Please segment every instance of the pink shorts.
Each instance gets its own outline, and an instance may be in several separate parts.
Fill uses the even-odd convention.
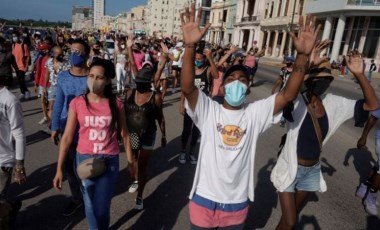
[[[244,223],[248,213],[248,202],[244,202],[239,204],[223,204],[212,201],[195,194],[189,205],[190,222],[197,227],[208,228],[224,227],[238,225]]]

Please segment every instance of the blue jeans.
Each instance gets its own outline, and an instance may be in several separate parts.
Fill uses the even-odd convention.
[[[119,155],[103,155],[99,154],[94,156],[97,158],[104,158],[106,163],[106,172],[100,176],[95,178],[89,179],[81,180],[82,184],[82,191],[85,208],[85,212],[87,221],[91,230],[99,230],[108,229],[110,220],[110,210],[111,200],[113,195],[119,172]],[[76,159],[78,164],[82,161],[89,158],[94,157],[93,155],[83,154],[78,153]]]

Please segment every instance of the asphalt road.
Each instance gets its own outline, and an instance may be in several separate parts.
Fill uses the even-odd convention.
[[[188,196],[192,183],[195,166],[189,164],[181,165],[176,161],[180,150],[180,136],[182,129],[182,117],[179,113],[179,92],[170,96],[170,92],[164,103],[164,111],[166,122],[168,143],[166,148],[161,149],[156,142],[156,149],[149,166],[149,180],[144,193],[144,210],[140,212],[133,211],[135,195],[128,193],[128,187],[131,182],[126,169],[126,159],[123,153],[120,159],[120,174],[116,192],[113,199],[111,209],[111,229],[189,229],[189,222],[187,205],[188,201]],[[324,148],[322,155],[322,171],[328,187],[327,193],[317,193],[312,195],[307,205],[299,216],[299,229],[380,229],[380,221],[378,217],[371,217],[365,213],[360,200],[353,195],[361,177],[365,177],[376,157],[374,153],[355,149],[356,142],[361,133],[361,129],[353,127],[353,120],[345,122]],[[40,131],[42,127],[37,122],[42,118],[39,99],[34,97],[30,100],[22,103],[27,135],[27,145],[26,168],[29,179],[25,185],[19,186],[15,184],[11,184],[10,193],[15,197],[23,200],[23,205],[17,218],[16,229],[88,229],[83,210],[80,210],[70,217],[63,217],[62,212],[68,201],[69,191],[67,181],[63,185],[62,192],[56,192],[52,187],[52,182],[55,172],[58,148],[50,141],[49,136]],[[270,129],[259,139],[255,165],[255,200],[251,205],[245,229],[274,229],[280,219],[281,211],[276,192],[269,179],[271,170],[274,166],[281,136],[286,131],[282,128],[276,125]],[[256,80],[256,86],[252,88],[249,97],[249,102],[269,96],[272,85],[279,71],[278,67],[266,66],[262,64],[259,69]],[[358,85],[348,78],[336,78],[329,90],[336,94],[359,99],[362,95]],[[368,141],[368,149],[373,152],[374,148],[373,131]],[[349,166],[343,166],[344,158],[348,158]],[[372,85],[380,84],[380,79],[374,79]],[[19,89],[13,89],[12,92],[19,93]],[[380,94],[380,89],[376,87],[376,92]],[[161,138],[158,131],[157,140]]]

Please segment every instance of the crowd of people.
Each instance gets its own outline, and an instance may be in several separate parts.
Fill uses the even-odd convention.
[[[363,92],[364,100],[358,101],[326,93],[333,79],[332,68],[327,58],[321,54],[331,41],[317,41],[320,26],[316,24],[316,17],[300,17],[298,36],[290,32],[297,55],[286,59],[269,97],[247,104],[246,98],[255,83],[254,79],[260,58],[266,51],[254,46],[247,51],[233,45],[221,46],[207,43],[202,40],[210,25],[199,28],[201,7],[196,17],[194,3],[181,14],[183,39],[157,36],[141,37],[113,33],[87,32],[58,30],[43,35],[39,32],[30,35],[27,29],[13,29],[11,42],[0,36],[0,120],[1,124],[0,139],[0,200],[16,213],[22,204],[7,196],[7,189],[11,181],[12,171],[16,183],[23,184],[27,178],[24,167],[25,147],[25,132],[20,101],[30,99],[30,93],[24,78],[29,69],[32,73],[35,91],[40,99],[43,116],[39,124],[44,126],[44,132],[49,133],[54,144],[59,145],[56,173],[53,180],[53,187],[60,192],[65,174],[71,193],[70,201],[62,214],[68,217],[84,206],[89,229],[108,229],[110,222],[110,206],[119,173],[119,145],[123,145],[132,182],[128,190],[131,194],[137,192],[134,209],[142,211],[149,160],[154,151],[158,127],[161,133],[161,146],[165,147],[167,142],[163,103],[170,87],[172,95],[181,90],[179,111],[183,116],[183,127],[181,137],[181,147],[178,151],[178,162],[196,164],[193,186],[190,192],[189,212],[191,229],[243,229],[248,212],[249,201],[254,201],[254,163],[257,141],[261,134],[278,122],[288,129],[270,178],[278,192],[282,213],[277,229],[294,229],[297,223],[297,215],[306,203],[309,193],[319,191],[326,192],[326,184],[321,173],[320,159],[323,146],[344,121],[353,117],[357,112],[372,111],[358,144],[358,148],[364,148],[367,136],[379,116],[379,102],[368,78],[363,74],[363,59],[357,51],[352,52],[345,58],[345,66],[355,77]],[[368,213],[377,216],[376,193],[380,187],[380,164],[370,171],[368,179],[359,185],[357,195],[363,199],[363,203]],[[13,86],[12,70],[16,73],[20,94],[18,99],[7,89]],[[104,46],[111,40],[114,44],[114,52],[110,53]],[[200,141],[199,153],[194,152],[198,141]],[[379,144],[376,140],[376,152],[380,153]],[[190,149],[186,148],[190,137]],[[376,71],[376,65],[369,70]],[[13,148],[12,137],[16,141]]]

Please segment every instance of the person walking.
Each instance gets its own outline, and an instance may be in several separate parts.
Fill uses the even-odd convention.
[[[148,164],[154,148],[156,136],[156,120],[158,123],[162,134],[161,143],[161,147],[166,147],[166,137],[165,122],[162,105],[162,98],[159,91],[153,91],[152,88],[153,79],[156,85],[160,74],[157,74],[154,80],[153,65],[149,62],[144,62],[140,70],[138,68],[133,57],[132,51],[133,41],[132,37],[129,37],[127,41],[127,49],[131,64],[131,69],[135,77],[136,86],[127,97],[125,101],[126,118],[128,130],[130,134],[131,144],[134,157],[134,174],[131,175],[134,182],[132,184],[129,189],[130,194],[137,191],[137,196],[135,202],[135,210],[141,210],[144,208],[143,201],[143,193],[147,179],[147,172]],[[164,63],[163,62],[160,68],[162,72]]]
[[[81,177],[83,198],[84,200],[86,217],[90,230],[104,230],[108,229],[110,220],[110,209],[113,193],[115,189],[119,171],[119,152],[118,135],[122,138],[127,156],[129,169],[133,169],[132,160],[132,153],[130,148],[129,137],[125,122],[125,114],[122,101],[115,96],[112,92],[112,80],[115,76],[115,69],[112,61],[99,59],[95,61],[91,64],[87,82],[88,89],[85,94],[74,98],[70,103],[66,127],[60,144],[56,175],[53,182],[54,188],[60,191],[62,187],[64,162],[75,134],[77,125],[79,124],[79,136],[77,148],[76,160],[77,174]],[[90,158],[92,160],[96,159],[106,168],[102,170],[98,168],[93,160],[93,168],[82,168]],[[93,173],[97,175],[90,175]]]
[[[24,126],[23,113],[20,101],[16,98],[14,94],[9,91],[6,86],[7,79],[7,75],[0,71],[0,151],[0,202],[3,207],[7,206],[10,212],[8,217],[12,219],[21,207],[21,200],[14,201],[8,190],[12,180],[12,175],[16,183],[20,185],[26,182],[26,173],[24,165],[26,140],[26,135]],[[11,226],[4,226],[5,219],[1,221],[5,230]],[[0,44],[4,44],[0,39]]]
[[[377,156],[377,162],[369,172],[367,179],[359,184],[355,194],[357,197],[361,198],[365,209],[368,214],[376,216],[378,215],[377,204],[377,193],[380,188],[380,130],[377,130],[375,136],[375,152]],[[368,135],[371,129],[376,125],[377,121],[380,117],[380,109],[371,112],[367,122],[366,123],[362,132],[362,134],[357,143],[357,149],[367,149],[366,144]],[[348,166],[348,162],[345,161],[345,166]]]
[[[20,33],[16,30],[15,29],[12,33],[12,39],[13,43],[12,48],[12,53],[14,56],[18,67],[16,73],[17,78],[21,94],[20,93],[19,99],[23,100],[24,99],[28,100],[30,97],[30,93],[28,89],[27,88],[25,81],[25,76],[30,60],[30,54],[28,45],[24,43],[21,37],[20,38]]]
[[[305,90],[298,95],[297,99],[293,101],[294,108],[287,117],[291,117],[292,121],[288,120],[286,141],[271,174],[271,180],[278,192],[282,215],[276,229],[295,229],[297,222],[297,215],[306,204],[308,196],[311,192],[325,192],[327,186],[322,176],[321,169],[320,158],[323,146],[336,131],[343,122],[353,117],[357,101],[340,96],[325,93],[334,78],[331,72],[331,66],[329,62],[320,58],[320,51],[324,49],[329,43],[325,41],[318,44],[314,49],[309,58],[311,67],[304,80]],[[357,105],[358,109],[369,111],[377,109],[379,106],[378,100],[374,91],[363,72],[361,55],[357,52],[352,52],[346,60],[346,67],[353,73],[362,89],[364,97],[364,105]]]
[[[195,71],[194,60],[195,62],[196,45],[207,31],[211,24],[206,24],[202,30],[199,26],[203,9],[200,7],[195,17],[195,4],[192,2],[190,9],[186,8],[181,15],[182,32],[185,46],[184,61],[181,74],[181,90],[185,97],[185,110],[202,133],[198,161],[190,196],[189,210],[191,229],[243,229],[248,212],[248,199],[254,201],[254,164],[256,145],[258,137],[273,124],[279,122],[282,108],[297,97],[306,70],[305,66],[309,55],[316,41],[320,26],[314,31],[316,18],[311,24],[311,17],[308,16],[305,25],[302,16],[300,16],[299,31],[298,38],[294,33],[290,33],[297,52],[297,56],[293,73],[283,91],[261,100],[245,104],[246,97],[249,92],[249,80],[250,72],[244,65],[232,65],[224,74],[221,88],[225,93],[223,104],[217,103],[197,88],[194,81]]]
[[[372,78],[372,73],[376,71],[377,69],[376,64],[375,64],[373,59],[372,58],[371,63],[368,73],[368,79],[370,83]]]
[[[120,40],[115,51],[114,58],[114,63],[116,63],[116,68],[117,92],[120,94],[124,93],[127,81],[126,82],[127,76],[127,66],[128,62],[127,61],[127,57],[126,44],[124,39],[123,39],[121,40]]]
[[[59,46],[56,46],[52,48],[53,53],[53,57],[49,58],[46,64],[46,73],[44,85],[44,95],[47,95],[48,105],[48,127],[51,127],[52,112],[53,110],[57,89],[58,76],[61,72],[66,71],[70,68],[70,64],[66,61],[64,59],[63,49]]]
[[[201,133],[200,132],[187,113],[184,107],[185,102],[185,98],[184,94],[181,94],[180,108],[180,112],[183,116],[183,128],[181,136],[181,151],[179,155],[178,160],[180,164],[184,164],[188,161],[192,164],[196,164],[197,160],[194,151],[196,144]],[[213,60],[211,50],[209,49],[205,49],[203,50],[198,48],[196,51],[195,60],[195,69],[194,84],[207,95],[209,95],[211,86],[213,79],[218,79],[218,71],[216,66]],[[188,141],[191,134],[190,148],[188,154],[186,150]]]
[[[51,138],[54,144],[58,145],[59,141],[60,135],[64,133],[68,115],[69,104],[74,97],[81,95],[86,91],[88,70],[86,60],[88,59],[90,51],[90,47],[83,39],[76,39],[72,41],[71,52],[69,59],[71,66],[69,70],[61,72],[58,77],[57,84],[57,91],[52,115],[51,134]],[[64,216],[70,216],[83,205],[83,201],[80,189],[80,184],[75,173],[74,164],[78,139],[78,135],[75,135],[68,151],[68,155],[65,159],[65,171],[69,185],[72,197],[70,202],[64,210],[63,213]]]

